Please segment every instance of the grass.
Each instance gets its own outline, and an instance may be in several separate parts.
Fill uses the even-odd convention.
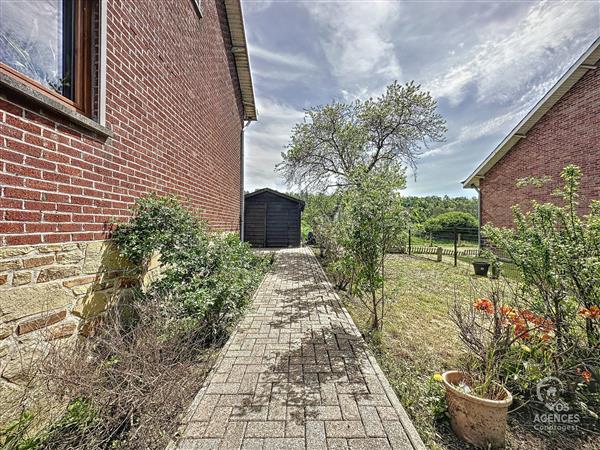
[[[448,308],[457,297],[466,299],[472,287],[482,289],[489,280],[473,276],[466,276],[464,271],[445,264],[422,258],[403,255],[390,255],[387,263],[388,281],[388,292],[397,299],[387,306],[384,331],[372,344],[382,368],[399,396],[401,402],[407,410],[425,442],[431,448],[464,448],[463,444],[454,439],[446,423],[437,421],[444,413],[443,389],[431,379],[434,374],[456,367],[463,351],[453,324],[449,319]],[[365,333],[368,329],[369,312],[361,302],[348,299],[346,306],[361,331]]]
[[[369,343],[383,370],[428,448],[450,450],[472,448],[456,438],[452,432],[445,414],[445,402],[443,388],[432,379],[434,374],[461,367],[460,361],[464,351],[458,337],[456,329],[449,316],[449,308],[455,300],[469,302],[488,291],[490,279],[473,275],[472,268],[463,261],[457,268],[446,262],[439,263],[427,258],[403,255],[390,255],[386,264],[388,296],[396,300],[387,304],[384,330],[379,336],[370,336]],[[572,442],[569,437],[539,435],[534,431],[532,419],[519,413],[510,414],[506,446],[511,449],[572,449],[597,448],[593,440]],[[364,336],[368,334],[369,312],[359,300],[349,298],[341,292],[345,305]]]

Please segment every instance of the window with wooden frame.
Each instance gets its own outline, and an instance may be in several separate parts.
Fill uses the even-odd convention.
[[[193,2],[197,12],[200,17],[203,17],[202,0],[192,0],[192,2]]]
[[[92,80],[94,31],[93,18],[98,3],[94,0],[0,0],[0,71],[14,77],[67,106],[87,116],[92,116],[93,94]]]

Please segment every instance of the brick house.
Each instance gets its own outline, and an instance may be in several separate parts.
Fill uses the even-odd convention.
[[[600,199],[600,37],[591,46],[529,113],[463,183],[463,187],[476,189],[479,194],[480,224],[492,223],[498,226],[512,226],[511,206],[518,204],[525,208],[534,200],[541,202],[558,201],[551,193],[560,185],[560,171],[568,164],[577,164],[583,172],[580,210],[584,214],[591,199]],[[516,188],[516,180],[530,176],[549,176],[552,180],[540,188]]]
[[[0,376],[3,382],[19,378],[17,369],[3,350],[44,331],[47,340],[70,336],[83,326],[81,318],[97,315],[120,290],[122,262],[108,241],[111,221],[127,219],[128,209],[137,197],[149,192],[178,195],[194,208],[200,208],[214,230],[239,230],[243,196],[243,133],[245,122],[257,119],[240,0],[195,0],[145,1],[117,0],[3,0],[0,4],[0,354]]]

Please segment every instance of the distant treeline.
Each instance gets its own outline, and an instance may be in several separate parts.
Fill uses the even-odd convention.
[[[478,216],[478,203],[476,197],[468,198],[469,197],[429,196],[424,197],[408,196],[403,198],[402,204],[410,211],[411,219],[413,223],[422,224],[428,219],[447,212],[455,211],[468,213],[476,217]]]
[[[477,218],[478,212],[478,205],[476,197],[470,198],[466,197],[432,196],[421,197],[415,196],[407,196],[402,199],[403,206],[409,210],[412,224],[420,225],[429,219],[444,213],[454,211],[468,213]],[[313,214],[317,204],[330,203],[335,203],[335,200],[328,195],[323,194],[289,193],[291,195],[300,198],[306,202],[306,206],[303,217],[307,218]]]

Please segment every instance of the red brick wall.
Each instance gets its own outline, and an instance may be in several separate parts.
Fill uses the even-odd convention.
[[[583,173],[581,188],[581,213],[585,213],[590,200],[600,199],[600,69],[590,71],[568,92],[544,116],[529,132],[526,139],[522,139],[487,173],[481,182],[482,220],[483,224],[491,222],[498,226],[512,226],[512,217],[511,206],[517,204],[526,209],[533,199],[542,202],[561,202],[550,193],[561,185],[560,172],[567,164],[579,165]],[[533,187],[519,188],[515,186],[516,180],[524,177],[546,175],[553,177],[551,182],[538,189]]]
[[[13,93],[0,91],[0,246],[100,239],[107,237],[107,223],[114,219],[124,219],[135,198],[149,191],[175,194],[188,199],[190,206],[200,208],[215,229],[234,230],[238,229],[240,208],[240,133],[242,125],[242,106],[222,0],[203,0],[204,16],[198,17],[191,0],[148,1],[108,0],[108,16],[106,121],[115,138],[104,140],[35,105],[26,103]]]

